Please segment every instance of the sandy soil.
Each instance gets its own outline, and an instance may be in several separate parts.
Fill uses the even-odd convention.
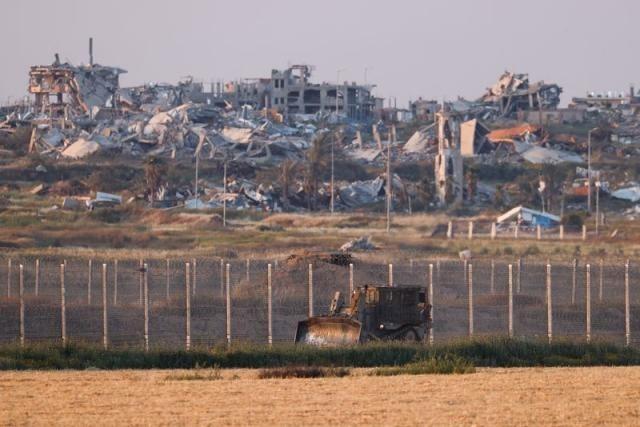
[[[640,421],[640,367],[619,368],[484,369],[474,374],[459,376],[428,375],[420,376],[369,377],[360,369],[352,377],[328,379],[257,380],[257,371],[231,370],[221,372],[224,379],[188,381],[176,378],[182,375],[192,375],[194,371],[132,371],[0,372],[0,425],[147,425],[152,424],[191,425],[195,424],[224,425],[310,425],[542,425],[638,425]]]

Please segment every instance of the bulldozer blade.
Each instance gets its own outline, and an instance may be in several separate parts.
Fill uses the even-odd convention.
[[[362,326],[360,322],[350,319],[335,317],[315,317],[298,323],[295,340],[296,343],[307,344],[321,346],[335,346],[355,344],[359,343]]]

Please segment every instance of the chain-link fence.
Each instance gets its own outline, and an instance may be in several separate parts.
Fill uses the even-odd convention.
[[[0,257],[0,342],[87,342],[110,346],[179,349],[242,342],[256,343],[293,342],[298,322],[310,315],[326,314],[337,290],[347,297],[354,287],[372,284],[400,286],[417,285],[427,287],[432,305],[433,329],[430,338],[435,342],[470,336],[507,336],[544,339],[601,340],[630,345],[640,344],[640,264],[600,259],[547,263],[528,260],[457,260],[417,259],[378,263],[355,259],[350,263],[341,258],[299,257],[285,260],[229,259],[214,258],[119,260]]]

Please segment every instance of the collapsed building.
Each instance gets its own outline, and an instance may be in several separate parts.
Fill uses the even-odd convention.
[[[312,115],[326,113],[336,113],[357,120],[364,120],[371,117],[375,106],[375,99],[372,94],[373,85],[360,85],[354,82],[330,83],[311,83],[312,66],[306,65],[293,65],[283,70],[272,70],[270,78],[261,79],[245,80],[227,86],[227,96],[235,108],[248,104],[258,109],[266,108],[275,110],[286,118],[299,114],[306,115]]]
[[[435,158],[435,168],[436,195],[440,205],[445,206],[451,203],[457,204],[462,203],[463,197],[463,160],[460,148],[460,144],[459,133],[457,128],[458,124],[452,114],[446,112],[442,110],[436,114],[438,135],[438,152]]]
[[[34,126],[29,150],[57,158],[80,159],[102,150],[130,156],[213,159],[241,167],[243,171],[282,166],[284,161],[306,162],[315,138],[340,116],[338,148],[344,156],[367,167],[381,168],[388,162],[424,161],[433,180],[428,190],[406,183],[396,174],[391,181],[392,197],[411,208],[411,197],[420,197],[420,206],[444,206],[461,203],[466,193],[473,197],[472,178],[464,176],[463,157],[478,157],[478,162],[504,160],[537,163],[582,162],[582,157],[552,149],[551,141],[540,132],[540,127],[494,130],[502,117],[512,118],[525,111],[537,114],[536,108],[554,108],[562,91],[557,85],[529,84],[527,76],[508,73],[481,100],[469,101],[461,98],[446,102],[418,99],[406,110],[389,106],[389,115],[381,114],[380,98],[372,96],[374,85],[311,83],[311,66],[295,65],[283,70],[272,70],[271,77],[205,85],[188,78],[175,84],[151,83],[133,87],[120,87],[119,77],[125,70],[94,64],[92,60],[86,65],[61,64],[57,56],[53,65],[31,67],[29,91],[36,97],[29,122]],[[213,208],[225,203],[227,207],[277,210],[279,206],[295,209],[310,209],[328,205],[333,185],[318,182],[312,186],[299,174],[292,179],[291,189],[281,199],[276,188],[236,178],[241,184],[221,189],[206,183],[200,190],[180,189],[181,198],[167,182],[150,200],[158,206],[168,206],[182,199],[189,208]],[[338,182],[335,201],[337,210],[379,206],[386,197],[386,175],[375,178]],[[401,123],[405,114],[418,116],[427,122],[406,141],[398,141],[394,124]],[[0,125],[11,126],[29,116],[13,115]]]
[[[554,83],[547,84],[543,80],[535,83],[530,83],[528,74],[518,74],[507,71],[506,70],[492,87],[488,88],[486,92],[478,101],[485,104],[496,105],[499,109],[502,116],[509,116],[514,114],[519,111],[532,110],[556,110],[560,102],[561,87]]]
[[[55,60],[51,65],[31,66],[29,74],[29,83],[28,92],[34,95],[34,114],[46,114],[49,119],[62,118],[68,120],[71,115],[82,115],[87,114],[91,116],[100,108],[117,108],[117,94],[119,87],[119,76],[127,71],[119,68],[93,64],[92,44],[90,40],[90,63],[86,65],[75,66],[69,63],[60,63],[59,54],[55,54]]]

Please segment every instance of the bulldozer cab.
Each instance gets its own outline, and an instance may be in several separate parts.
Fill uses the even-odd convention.
[[[424,288],[414,287],[376,287],[367,289],[366,297],[367,311],[369,315],[371,324],[370,328],[378,327],[382,326],[387,329],[395,329],[403,325],[418,325],[425,321],[426,294]]]
[[[306,343],[320,345],[333,345],[352,344],[374,340],[404,340],[419,341],[426,335],[431,323],[430,312],[431,307],[428,301],[426,289],[422,287],[396,287],[368,285],[354,290],[349,305],[345,304],[341,294],[337,291],[331,303],[329,312],[323,316],[314,317],[299,323],[296,333],[296,343]]]

